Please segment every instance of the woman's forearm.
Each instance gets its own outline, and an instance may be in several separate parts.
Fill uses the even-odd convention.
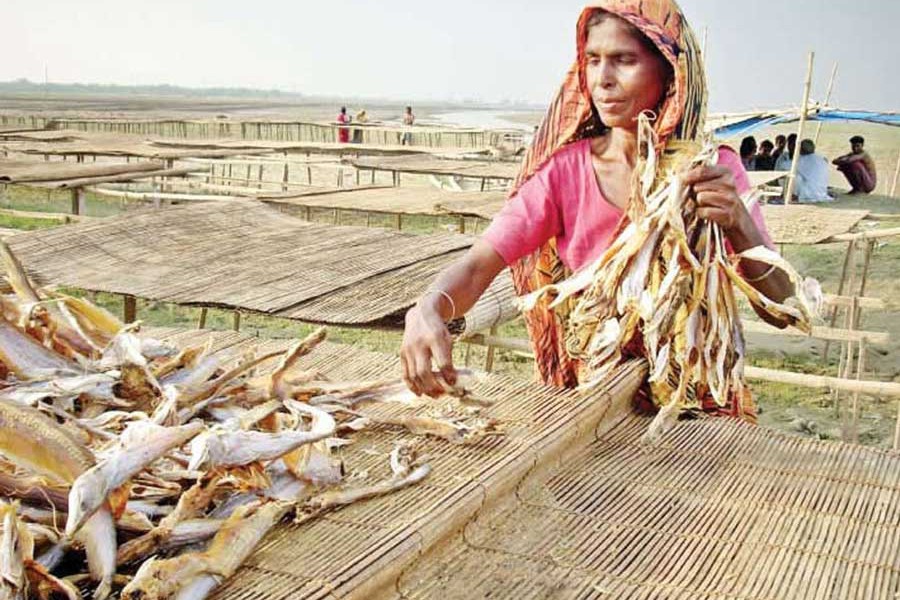
[[[442,271],[419,301],[419,306],[436,311],[444,321],[463,316],[478,300],[496,276],[506,266],[503,260],[487,242],[479,240],[461,259]],[[441,292],[447,294],[453,301],[448,300]]]

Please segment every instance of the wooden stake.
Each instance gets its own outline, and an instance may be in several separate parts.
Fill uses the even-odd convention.
[[[241,324],[241,313],[238,311],[234,311],[233,316],[233,330],[239,333]]]
[[[852,297],[853,306],[856,307],[856,316],[853,325],[853,329],[858,329],[861,318],[861,311],[859,307],[859,299],[865,296],[867,281],[871,258],[875,245],[875,240],[868,240],[864,255],[864,262],[861,276],[861,280],[858,294]]]
[[[896,165],[892,183],[889,195],[892,197],[894,197],[896,193],[898,183],[898,179],[900,179],[900,154],[898,154],[898,159]]]
[[[898,413],[895,428],[893,447],[894,450],[900,450],[900,401],[898,401]]]
[[[137,310],[135,297],[130,295],[122,295],[123,299],[123,321],[127,324],[135,322]]]
[[[803,97],[797,134],[797,139],[788,180],[787,187],[784,200],[786,204],[792,203],[798,164],[799,151],[807,118],[809,97],[813,71],[815,53],[810,51],[808,59],[808,66],[804,89]]]
[[[836,61],[833,66],[824,101],[823,106],[828,107],[832,93],[836,75],[838,68],[838,64]],[[822,126],[822,121],[818,121],[815,135],[813,141],[817,146]]]
[[[844,259],[837,295],[842,295],[845,288],[849,266],[855,249],[855,240],[851,240],[848,244]],[[834,306],[832,309],[829,324],[830,327],[835,327],[838,313],[838,306]],[[830,346],[830,341],[826,341],[823,353],[823,361],[827,363],[828,354]]]
[[[197,329],[205,329],[208,311],[207,307],[202,307],[200,310]]]
[[[851,418],[850,437],[852,442],[858,442],[859,403],[859,391],[854,391],[852,398]],[[865,351],[866,353],[865,339],[860,339],[858,348],[857,367],[856,380],[861,382],[865,367]]]
[[[485,372],[491,373],[494,365],[495,350],[495,346],[489,344],[487,348],[485,363]],[[496,337],[497,331],[497,325],[490,327],[489,334],[492,337]]]

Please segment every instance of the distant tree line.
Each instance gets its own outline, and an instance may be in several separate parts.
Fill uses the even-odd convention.
[[[178,86],[167,84],[145,85],[91,84],[79,83],[46,83],[33,82],[25,78],[21,78],[13,81],[0,82],[0,93],[54,93],[79,94],[124,95],[183,96],[264,97],[297,98],[305,96],[302,94],[274,89],[264,90],[240,87],[226,87],[194,88]]]

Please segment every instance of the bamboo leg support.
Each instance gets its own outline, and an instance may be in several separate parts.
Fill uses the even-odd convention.
[[[123,321],[127,324],[135,322],[137,313],[136,298],[130,295],[123,295]]]
[[[851,240],[848,244],[843,263],[837,295],[843,295],[850,263],[855,250],[855,240]],[[829,326],[833,328],[837,322],[838,312],[838,307],[834,306],[831,311],[831,315],[829,319]],[[826,341],[823,353],[823,362],[827,363],[830,346],[830,341]]]

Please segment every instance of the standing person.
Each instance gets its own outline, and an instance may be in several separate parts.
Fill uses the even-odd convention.
[[[775,159],[772,155],[774,147],[773,142],[767,139],[761,142],[759,146],[759,152],[755,158],[755,170],[760,171],[769,171],[774,170],[775,164]]]
[[[812,139],[805,139],[801,141],[797,162],[797,179],[795,193],[800,202],[826,202],[834,199],[828,192],[828,181],[829,169],[827,160],[821,155],[815,153],[816,148]]]
[[[406,127],[410,127],[414,125],[415,119],[411,106],[406,106],[403,118],[403,125]],[[412,135],[410,131],[404,131],[401,137],[401,145],[410,145],[412,141]]]
[[[400,355],[404,380],[414,393],[438,395],[444,388],[432,371],[433,361],[445,381],[453,385],[457,376],[452,363],[452,339],[445,323],[466,313],[505,266],[511,266],[518,294],[522,295],[560,280],[602,256],[627,218],[631,198],[644,195],[635,172],[639,162],[638,123],[652,111],[657,145],[649,147],[665,161],[691,158],[699,148],[705,118],[706,84],[697,41],[674,0],[600,0],[585,8],[577,23],[577,56],[525,157],[508,202],[473,248],[436,278],[430,289],[408,313]],[[751,187],[738,155],[724,145],[719,152],[717,165],[695,167],[683,176],[683,182],[694,190],[700,216],[720,225],[735,253],[762,244],[772,247],[758,204],[748,211],[739,197]],[[566,317],[541,304],[525,314],[539,374],[545,383],[567,387],[578,385],[578,364],[565,351]],[[748,282],[770,298],[781,302],[793,292],[789,279],[781,270],[745,258],[739,262]],[[756,420],[752,397],[747,392],[728,398],[725,407],[718,407],[709,395],[701,394],[701,404],[709,412]]]
[[[747,136],[742,141],[740,147],[740,156],[742,164],[745,170],[750,171],[756,170],[756,163],[757,143],[754,136]]]
[[[364,124],[368,122],[367,110],[363,109],[357,113],[355,119],[356,123],[360,124]],[[358,128],[353,130],[353,143],[362,143],[363,139],[363,130]]]
[[[349,129],[345,126],[351,122],[351,118],[347,113],[346,107],[341,107],[340,112],[336,120],[339,125],[338,132],[338,143],[348,143],[350,139],[350,134]]]
[[[778,160],[783,153],[786,147],[787,139],[784,135],[778,134],[775,139],[775,147],[772,153],[773,160],[777,163]]]
[[[843,173],[851,187],[850,194],[868,194],[875,190],[877,183],[877,176],[875,164],[871,157],[864,149],[865,139],[857,135],[850,138],[851,152],[835,159],[833,163],[841,173]]]

